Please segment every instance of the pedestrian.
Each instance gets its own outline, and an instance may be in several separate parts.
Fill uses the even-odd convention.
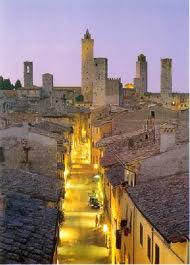
[[[95,227],[98,227],[98,215],[96,215],[95,222]]]

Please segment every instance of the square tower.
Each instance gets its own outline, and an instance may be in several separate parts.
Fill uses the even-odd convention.
[[[100,106],[102,106],[106,104],[106,84],[108,68],[108,63],[106,58],[94,58],[94,74],[93,93],[93,105]]]
[[[165,59],[161,59],[161,84],[160,91],[161,89],[161,94],[170,93],[172,93],[172,59],[166,58]]]
[[[32,88],[33,86],[33,62],[29,62],[28,61],[24,62],[24,87],[27,88]]]
[[[42,88],[43,94],[43,95],[48,97],[51,96],[53,88],[53,75],[49,73],[46,73],[42,75],[42,82],[43,90]]]
[[[84,97],[84,101],[87,102],[92,103],[93,97],[93,88],[94,68],[94,57],[93,53],[94,45],[94,41],[91,37],[90,32],[89,34],[88,28],[82,40],[82,67],[81,71],[82,77],[82,94]]]
[[[144,93],[147,92],[147,64],[146,57],[142,54],[141,53],[138,57],[138,61],[136,63],[136,79],[135,77],[134,81],[137,91]]]

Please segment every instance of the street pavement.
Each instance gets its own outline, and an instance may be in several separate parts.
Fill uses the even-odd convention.
[[[65,221],[61,224],[60,231],[60,235],[58,247],[57,251],[58,255],[58,264],[101,264],[106,264],[110,263],[109,254],[109,250],[105,246],[105,240],[101,225],[100,227],[96,227],[96,214],[102,210],[95,210],[91,209],[88,205],[88,193],[92,192],[95,188],[92,178],[88,177],[83,174],[77,174],[70,177],[66,186],[66,193],[64,202],[62,206],[65,216]]]

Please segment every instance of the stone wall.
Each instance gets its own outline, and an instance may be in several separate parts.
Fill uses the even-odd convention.
[[[121,85],[120,79],[116,79],[108,78],[106,81],[106,104],[116,105],[120,105],[120,95],[121,97],[120,93]]]
[[[189,146],[186,142],[184,144],[177,146],[170,150],[166,152],[164,152],[156,156],[153,156],[144,160],[141,164],[141,166],[138,177],[138,182],[150,180],[154,178],[160,178],[164,176],[174,175],[177,174],[190,171],[189,170]]]
[[[23,127],[19,128],[14,127],[4,130],[0,130],[0,135],[1,147],[3,147],[5,160],[0,166],[3,168],[26,168],[32,172],[37,172],[48,176],[55,177],[57,173],[57,143],[55,139],[31,132],[28,134],[26,130],[25,132]],[[28,145],[31,148],[28,155],[29,159],[28,163],[25,162],[26,158],[26,155],[23,149],[22,139],[27,139]]]
[[[94,73],[93,92],[93,105],[97,106],[101,106],[105,105],[106,101],[105,92],[106,94],[106,89],[107,81],[106,83],[107,75],[107,59],[105,58],[94,58]]]

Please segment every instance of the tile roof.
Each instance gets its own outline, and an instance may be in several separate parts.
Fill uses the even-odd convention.
[[[57,202],[60,195],[60,180],[37,174],[31,173],[21,170],[10,170],[2,170],[0,177],[0,187],[4,203],[3,215],[0,216],[0,263],[5,264],[15,263],[24,264],[48,264],[52,263],[52,258],[54,250],[58,215]]]
[[[120,165],[116,164],[118,165],[113,166],[107,170],[106,171],[106,175],[110,183],[113,187],[121,184],[124,180],[124,168]]]
[[[67,125],[62,125],[55,123],[47,121],[42,121],[44,122],[37,123],[32,125],[32,127],[39,129],[40,129],[53,133],[61,134],[67,131],[70,132],[72,132],[72,127]]]
[[[185,241],[185,237],[189,237],[189,178],[188,174],[179,174],[156,179],[142,184],[137,185],[134,187],[127,187],[126,190],[129,195],[139,210],[144,216],[160,234],[164,237],[167,242],[181,242]]]
[[[92,122],[92,126],[97,127],[99,127],[107,123],[111,123],[113,121],[109,118],[105,119],[97,119]]]
[[[17,192],[27,194],[31,196],[42,200],[53,201],[57,201],[59,197],[60,189],[59,184],[60,186],[60,181],[58,178],[54,178],[43,175],[36,173],[32,173],[27,171],[16,169],[3,169],[5,170],[1,170],[0,182],[0,186],[1,192],[5,193],[5,194],[11,191],[13,192]],[[51,191],[53,190],[54,192]]]
[[[134,136],[136,136],[142,133],[144,133],[144,129],[142,129],[132,132],[129,133],[129,132],[121,134],[108,137],[107,137],[103,139],[102,139],[96,143],[96,146],[99,147],[104,147],[109,145],[112,144],[119,142],[124,141]]]
[[[121,162],[124,164],[132,163],[134,161],[138,160],[142,160],[154,155],[159,154],[160,152],[159,144],[157,143],[154,145],[148,145],[148,146],[133,150],[128,150],[128,147],[126,146],[122,146],[124,147],[119,150],[117,150],[117,144],[116,144],[111,147],[106,148],[104,155],[101,159],[101,165],[104,167],[108,167],[117,163]]]

